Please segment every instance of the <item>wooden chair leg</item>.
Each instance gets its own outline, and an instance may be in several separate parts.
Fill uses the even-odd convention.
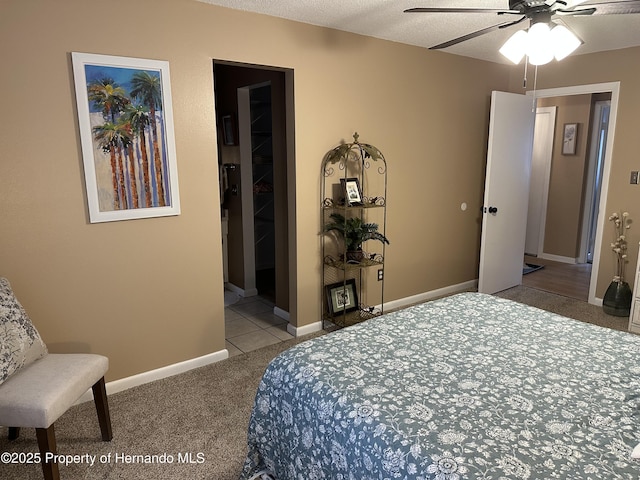
[[[60,480],[58,464],[47,457],[47,453],[50,452],[55,454],[57,451],[54,428],[54,424],[47,428],[36,428],[36,434],[41,457],[41,464],[45,480]]]
[[[8,440],[15,440],[19,437],[20,429],[19,427],[9,427],[8,438]]]
[[[111,441],[113,437],[108,402],[106,392],[104,376],[92,386],[93,394],[103,441]]]

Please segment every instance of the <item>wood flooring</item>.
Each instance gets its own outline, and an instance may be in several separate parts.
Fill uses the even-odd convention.
[[[588,297],[592,264],[570,264],[543,259],[535,257],[525,256],[525,263],[540,265],[544,265],[544,268],[523,276],[522,285],[533,288],[584,301],[588,301]]]

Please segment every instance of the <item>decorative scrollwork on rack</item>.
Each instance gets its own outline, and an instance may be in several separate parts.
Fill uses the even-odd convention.
[[[359,309],[358,313],[362,319],[367,319],[375,317],[380,315],[382,311],[378,308],[374,306],[365,305],[363,304],[359,304]]]
[[[362,163],[363,167],[368,169],[371,165],[370,160],[377,162],[381,161],[384,165],[378,168],[378,171],[386,172],[386,162],[383,155],[378,148],[372,145],[358,142],[359,135],[356,131],[353,136],[354,140],[352,143],[344,143],[334,148],[325,154],[324,163],[334,165],[338,163],[341,170],[345,168],[344,162],[354,161],[358,161]]]
[[[380,308],[359,303],[357,310],[347,313],[343,313],[327,318],[327,320],[338,327],[344,327],[356,324],[366,320],[374,318],[383,314]]]
[[[381,207],[385,206],[386,202],[384,197],[380,196],[370,197],[365,197],[367,196],[363,197],[363,202],[364,206],[377,206]]]
[[[322,203],[323,208],[334,208],[336,205],[335,201],[331,198],[325,198]]]
[[[377,196],[373,197],[363,197],[363,203],[358,205],[345,205],[345,199],[341,197],[338,201],[327,197],[323,199],[322,203],[322,207],[325,209],[339,208],[352,209],[373,208],[378,207],[384,207],[386,204],[385,198],[381,196]]]
[[[326,265],[330,265],[334,266],[339,264],[343,262],[340,261],[340,262],[332,255],[326,255],[324,258],[324,262]]]
[[[367,254],[369,255],[369,261],[373,264],[383,264],[384,262],[384,257],[380,254],[376,253]]]
[[[342,270],[346,270],[363,268],[382,265],[384,261],[382,254],[362,252],[362,259],[351,259],[347,258],[341,253],[338,258],[332,255],[325,255],[324,260],[325,264]]]
[[[323,171],[323,175],[326,177],[330,177],[334,175],[335,171],[335,169],[329,164],[325,164]]]

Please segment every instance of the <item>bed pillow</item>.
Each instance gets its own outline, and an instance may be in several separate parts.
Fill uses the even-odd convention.
[[[0,277],[0,337],[2,341],[0,345],[0,385],[16,371],[42,357],[47,353],[47,349],[39,334],[26,313],[24,309],[15,296],[7,279]]]

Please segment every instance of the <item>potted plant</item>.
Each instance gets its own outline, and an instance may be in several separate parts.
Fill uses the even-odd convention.
[[[624,276],[626,263],[628,263],[627,250],[626,230],[630,229],[631,220],[628,213],[624,211],[621,215],[615,212],[608,218],[614,225],[615,241],[611,243],[611,247],[616,257],[617,264],[616,269],[616,273],[610,285],[607,289],[603,298],[603,309],[605,313],[617,316],[629,316],[632,299],[632,293],[629,284],[624,281]]]
[[[330,216],[332,222],[327,223],[324,227],[324,232],[336,232],[343,240],[345,244],[346,257],[346,261],[360,263],[364,257],[362,249],[362,243],[367,240],[376,240],[384,243],[389,244],[389,240],[384,235],[378,231],[378,224],[374,223],[366,223],[358,216],[347,218],[339,213],[332,213]]]

